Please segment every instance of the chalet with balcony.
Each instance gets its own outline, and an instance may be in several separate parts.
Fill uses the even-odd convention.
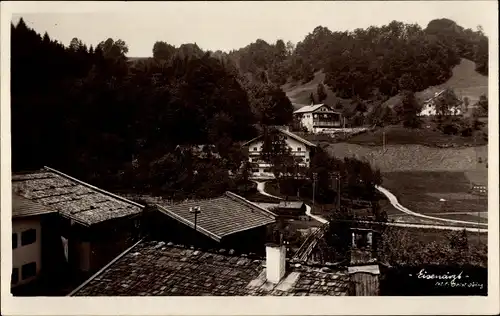
[[[289,131],[287,127],[280,127],[275,129],[282,134],[287,145],[291,149],[291,154],[295,157],[299,167],[308,168],[316,145]],[[273,178],[274,176],[271,168],[271,164],[263,160],[262,155],[263,139],[263,134],[242,145],[248,149],[249,162],[252,164],[252,177],[266,177]]]
[[[342,127],[343,123],[343,118],[341,113],[333,111],[328,105],[324,104],[314,104],[307,106],[305,106],[297,110],[293,113],[294,117],[300,122],[301,126],[309,132],[314,133],[318,133],[327,132],[334,129],[338,129]]]

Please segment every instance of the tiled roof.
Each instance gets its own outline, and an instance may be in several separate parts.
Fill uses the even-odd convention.
[[[306,145],[310,147],[318,147],[313,143],[312,143],[297,135],[285,129],[281,128],[277,129],[284,134]],[[246,146],[261,138],[264,135],[260,135],[243,144],[242,146]]]
[[[110,193],[80,181],[50,168],[46,167],[38,172],[31,173],[12,175],[12,187],[15,194],[47,207],[58,212],[63,216],[87,226],[108,220],[127,216],[135,214],[139,214],[142,210],[143,206]]]
[[[233,256],[225,254],[183,248],[160,242],[149,241],[140,243],[128,251],[77,288],[70,296],[200,296],[204,295],[215,296],[262,296],[266,295],[281,296],[332,295],[347,295],[350,284],[347,270],[318,267],[296,264],[290,264],[287,273],[280,283],[276,285],[266,282],[264,260],[242,256]]]
[[[51,213],[56,212],[56,211],[43,205],[39,203],[36,203],[30,200],[13,193],[12,196],[12,218],[15,218],[32,216]]]
[[[194,227],[194,215],[190,212],[190,208],[200,207],[201,211],[197,216],[197,230],[211,238],[220,241],[222,237],[246,230],[270,224],[275,222],[275,214],[231,192],[227,192],[222,196],[215,198],[203,200],[193,200],[170,205],[161,205],[157,204],[158,210],[191,227]]]
[[[298,141],[303,143],[307,145],[308,146],[312,147],[316,147],[316,145],[315,144],[310,142],[299,136],[289,131],[285,130],[279,130],[283,133]]]

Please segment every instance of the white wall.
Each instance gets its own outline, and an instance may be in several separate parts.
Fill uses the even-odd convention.
[[[300,122],[303,127],[307,129],[307,131],[312,132],[313,132],[313,117],[312,113],[302,113],[301,116]]]
[[[304,144],[288,136],[286,136],[285,142],[292,151],[292,155],[300,157],[304,159],[304,166],[308,167],[310,163],[310,149]],[[262,152],[263,140],[257,140],[254,142],[250,143],[248,147],[249,153],[249,159],[254,160],[249,162],[255,162],[255,160],[258,156],[251,154],[256,152],[260,153]],[[270,165],[266,163],[259,163],[259,173],[265,173],[264,170],[266,168],[270,168]],[[254,148],[258,148],[255,152]],[[302,150],[298,151],[298,149],[299,148]]]
[[[12,256],[13,264],[13,268],[18,268],[19,282],[13,286],[27,283],[36,278],[36,276],[25,280],[22,279],[22,266],[27,263],[36,262],[36,273],[39,274],[41,267],[41,226],[39,217],[29,217],[27,218],[23,218],[13,219],[12,234],[16,233],[17,241],[17,248],[13,250]],[[21,243],[21,236],[23,231],[29,230],[30,229],[36,229],[36,239],[35,243],[23,246]]]
[[[317,133],[317,131],[314,127],[313,121],[314,117],[313,115],[319,113],[323,111],[332,111],[327,106],[323,106],[315,110],[314,112],[302,113],[301,113],[295,115],[300,115],[300,122],[303,127],[307,129],[307,131],[313,133]]]

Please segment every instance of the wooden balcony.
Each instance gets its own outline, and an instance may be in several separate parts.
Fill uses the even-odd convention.
[[[341,126],[341,122],[340,121],[322,120],[313,120],[313,126],[316,127],[339,127]]]

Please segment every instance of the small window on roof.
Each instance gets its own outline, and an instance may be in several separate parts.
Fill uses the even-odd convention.
[[[254,146],[253,151],[257,151],[257,147],[255,147]]]
[[[302,149],[303,148],[299,147],[298,146],[297,151],[301,151]]]

